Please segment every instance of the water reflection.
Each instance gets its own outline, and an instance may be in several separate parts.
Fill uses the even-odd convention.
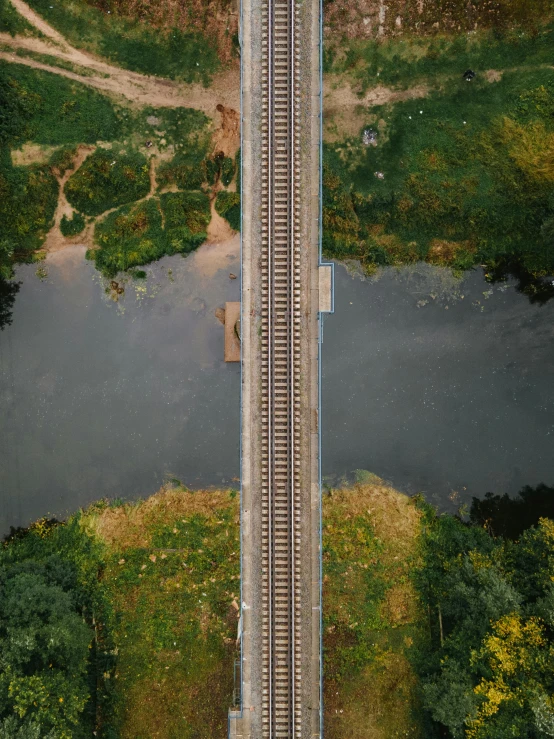
[[[13,324],[0,333],[0,447],[0,532],[47,514],[60,515],[102,497],[136,497],[154,492],[166,476],[175,476],[191,486],[238,485],[240,367],[223,363],[223,329],[213,312],[227,300],[239,300],[240,281],[228,278],[239,271],[237,241],[204,247],[186,259],[171,256],[147,268],[147,281],[117,281],[117,287],[101,279],[78,246],[52,255],[37,278],[35,265],[18,268],[17,277],[22,284],[13,309]],[[489,285],[478,271],[458,281],[447,271],[422,265],[407,269],[382,271],[377,278],[366,282],[336,267],[335,315],[326,318],[323,351],[323,472],[328,484],[353,478],[356,469],[370,470],[408,492],[422,491],[445,509],[490,491],[514,494],[524,485],[553,484],[554,474],[554,302],[534,306],[509,283]]]
[[[429,499],[448,508],[490,491],[514,494],[525,484],[553,483],[554,471],[554,304],[532,305],[526,297],[516,292],[514,283],[489,285],[479,270],[459,281],[447,271],[421,265],[399,271],[392,269],[381,272],[377,280],[365,281],[349,275],[344,267],[336,266],[335,314],[325,319],[323,355],[323,472],[329,483],[336,483],[343,476],[351,480],[356,469],[370,470],[408,492],[424,491]]]
[[[239,472],[239,417],[240,367],[223,363],[223,329],[213,311],[228,300],[239,300],[239,280],[229,280],[229,272],[239,273],[239,241],[234,241],[202,248],[189,258],[171,257],[145,268],[148,280],[119,282],[117,289],[101,279],[91,263],[84,261],[84,248],[76,247],[52,254],[37,277],[35,265],[22,266],[16,271],[21,287],[13,308],[13,323],[0,334],[0,441],[2,452],[0,471],[0,532],[47,514],[60,515],[101,497],[136,497],[153,493],[166,476],[175,476],[191,486],[232,485]]]

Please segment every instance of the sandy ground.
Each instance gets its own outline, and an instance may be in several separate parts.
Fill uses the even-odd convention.
[[[217,243],[211,243],[207,242],[200,247],[187,258],[191,260],[191,267],[197,272],[200,277],[207,278],[212,278],[220,269],[228,269],[230,273],[238,275],[240,252],[240,234],[234,234],[231,238]]]

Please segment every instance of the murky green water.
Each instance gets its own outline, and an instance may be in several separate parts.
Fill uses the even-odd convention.
[[[33,265],[17,269],[22,285],[15,302],[12,325],[0,333],[0,452],[0,532],[48,514],[60,516],[101,497],[135,498],[153,493],[167,477],[176,477],[192,487],[238,485],[240,366],[223,363],[223,327],[213,315],[217,306],[239,298],[239,281],[228,277],[239,272],[237,244],[203,248],[190,258],[171,257],[149,267],[146,284],[128,282],[122,295],[109,291],[79,247],[56,255],[46,263],[47,278],[40,280]],[[335,314],[325,319],[323,354],[323,475],[330,485],[355,476],[355,470],[370,470],[410,493],[421,491],[444,508],[457,505],[487,491],[515,493],[525,484],[554,483],[554,302],[535,307],[511,285],[489,287],[478,271],[457,282],[446,273],[427,267],[381,273],[378,280],[362,281],[336,266]]]
[[[554,483],[554,300],[541,307],[530,304],[526,297],[516,292],[514,284],[487,285],[480,270],[468,274],[462,281],[453,279],[447,271],[421,265],[399,271],[392,269],[382,272],[377,280],[365,281],[351,277],[342,265],[336,267],[335,314],[325,319],[323,355],[323,473],[329,483],[336,483],[342,476],[352,480],[357,469],[369,470],[409,493],[424,492],[429,499],[443,507],[456,506],[488,491],[514,494],[525,484]]]
[[[129,282],[116,302],[104,292],[104,285],[91,263],[84,261],[82,248],[58,253],[46,263],[48,275],[43,281],[35,276],[36,266],[19,267],[17,274],[22,283],[14,305],[13,324],[0,333],[0,441],[2,460],[0,471],[0,532],[47,514],[62,515],[103,496],[129,498],[149,495],[156,491],[166,477],[174,476],[192,487],[211,485],[238,486],[239,443],[240,365],[223,363],[223,328],[213,311],[228,300],[239,300],[239,280],[229,280],[229,271],[238,272],[237,246],[188,258],[169,257],[146,269],[149,275],[145,284]]]

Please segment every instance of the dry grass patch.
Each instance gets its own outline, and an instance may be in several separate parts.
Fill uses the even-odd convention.
[[[416,680],[406,653],[419,629],[419,604],[409,572],[417,564],[421,514],[412,500],[372,476],[371,483],[333,491],[324,499],[324,582],[325,716],[326,734],[329,739],[389,739],[393,737],[421,737]]]

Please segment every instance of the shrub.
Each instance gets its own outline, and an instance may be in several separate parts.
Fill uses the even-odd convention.
[[[158,183],[160,187],[171,185],[175,185],[184,190],[198,190],[206,180],[206,170],[204,160],[204,152],[198,149],[193,148],[179,151],[178,151],[171,161],[162,164],[158,169],[157,176]]]
[[[55,151],[52,155],[49,162],[53,172],[59,176],[63,176],[67,170],[72,169],[74,161],[77,154],[77,147],[73,146],[63,146]]]
[[[226,187],[230,184],[233,179],[235,172],[235,163],[233,159],[228,157],[225,157],[222,162],[221,167],[221,178],[222,184]]]
[[[0,162],[0,245],[0,272],[6,278],[10,276],[11,266],[14,262],[27,261],[35,250],[39,248],[52,223],[58,196],[58,185],[48,167],[2,167]]]
[[[63,235],[67,237],[74,236],[82,232],[85,226],[85,220],[82,214],[75,212],[70,220],[66,215],[63,216],[60,223],[60,229]]]
[[[240,194],[226,191],[220,191],[217,196],[215,207],[217,212],[228,221],[231,227],[236,231],[240,231],[241,219]]]
[[[207,229],[210,219],[210,208],[208,196],[199,192],[185,192],[181,193],[165,193],[160,198],[165,220],[165,230],[168,246],[172,253],[178,252],[187,253],[199,246],[207,238]]]
[[[162,228],[162,219],[158,199],[151,199],[141,203],[125,206],[110,214],[96,226],[95,239],[100,248],[93,250],[88,254],[95,260],[96,265],[106,276],[111,277],[122,271],[157,260],[167,253],[166,242]]]
[[[114,207],[137,200],[147,195],[150,188],[150,184],[147,159],[135,150],[124,154],[98,149],[88,158],[76,173],[71,176],[65,187],[65,194],[71,205],[87,215],[97,215]]]
[[[14,531],[0,548],[0,737],[75,739],[92,735],[97,708],[94,704],[101,700],[102,676],[91,678],[96,659],[95,634],[92,624],[93,607],[100,612],[97,587],[98,557],[93,544],[82,532],[75,518],[70,525],[57,525],[53,522],[39,521],[26,531]]]

